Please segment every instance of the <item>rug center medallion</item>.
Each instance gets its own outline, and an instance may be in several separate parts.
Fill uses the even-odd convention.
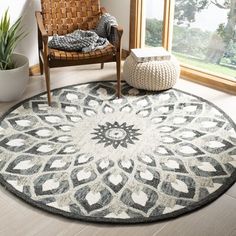
[[[135,144],[134,140],[139,140],[138,136],[142,135],[138,131],[141,129],[136,129],[135,130],[134,125],[129,125],[125,122],[121,124],[117,122],[112,123],[108,122],[107,121],[105,125],[99,125],[99,128],[94,128],[95,132],[91,134],[95,136],[92,139],[98,140],[98,143],[104,143],[104,147],[106,147],[112,145],[115,149],[119,147],[120,146],[126,148],[127,148],[128,144]]]

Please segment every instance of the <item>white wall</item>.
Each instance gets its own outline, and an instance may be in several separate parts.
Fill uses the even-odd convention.
[[[28,34],[26,38],[20,42],[15,51],[21,53],[28,57],[30,62],[30,66],[38,64],[37,38],[37,31],[35,17],[35,10],[40,10],[40,0],[0,0],[0,18],[3,12],[9,7],[9,12],[11,17],[11,21],[14,22],[20,16],[22,16],[23,25],[24,29]],[[109,12],[117,18],[119,25],[123,26],[124,30],[123,41],[123,48],[129,49],[129,20],[130,4],[130,0],[101,0],[101,5],[105,7]]]
[[[129,36],[130,12],[130,0],[101,0],[101,6],[105,7],[108,12],[117,18],[118,23],[123,27],[124,31],[123,37],[123,41],[122,45],[124,49],[128,50],[129,48]]]
[[[35,9],[39,10],[40,8],[40,1],[38,0],[0,0],[0,17],[1,17],[4,11],[8,8],[9,8],[10,18],[11,16],[11,22],[14,23],[20,16],[24,17],[22,19],[23,27],[24,31],[28,34],[18,45],[16,49],[16,51],[25,55],[29,58],[30,64],[31,65],[39,64],[38,63],[37,41],[37,34],[35,16]]]

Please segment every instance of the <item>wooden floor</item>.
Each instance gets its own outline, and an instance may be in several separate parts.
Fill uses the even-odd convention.
[[[182,216],[176,219],[152,224],[123,226],[117,225],[93,224],[70,220],[63,217],[53,215],[33,207],[20,200],[8,192],[2,187],[0,187],[0,236],[47,236],[51,235],[70,236],[119,236],[123,235],[132,236],[223,236],[236,236],[236,183],[234,186],[218,199],[209,205],[197,211],[187,215]],[[107,64],[104,70],[100,70],[100,65],[77,67],[55,69],[51,70],[52,88],[59,87],[66,85],[99,80],[108,80],[115,79],[115,65]],[[180,89],[200,96],[214,103],[227,113],[236,123],[236,97],[189,82],[180,79],[175,87]],[[29,85],[24,95],[24,99],[45,90],[43,77],[39,77],[30,78]],[[8,109],[16,103],[0,103],[0,115]]]

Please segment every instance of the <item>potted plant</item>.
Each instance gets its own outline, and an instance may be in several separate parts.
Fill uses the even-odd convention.
[[[29,77],[29,63],[28,58],[23,55],[14,53],[16,47],[18,42],[26,35],[22,30],[21,21],[21,17],[10,27],[10,18],[8,14],[8,10],[6,10],[1,18],[0,23],[0,101],[11,101],[15,100],[20,97],[23,93],[26,87]]]

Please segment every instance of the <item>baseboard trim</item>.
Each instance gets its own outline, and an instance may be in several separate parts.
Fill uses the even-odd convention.
[[[31,76],[35,76],[40,74],[40,69],[39,64],[38,64],[31,66],[29,69],[29,75]]]

